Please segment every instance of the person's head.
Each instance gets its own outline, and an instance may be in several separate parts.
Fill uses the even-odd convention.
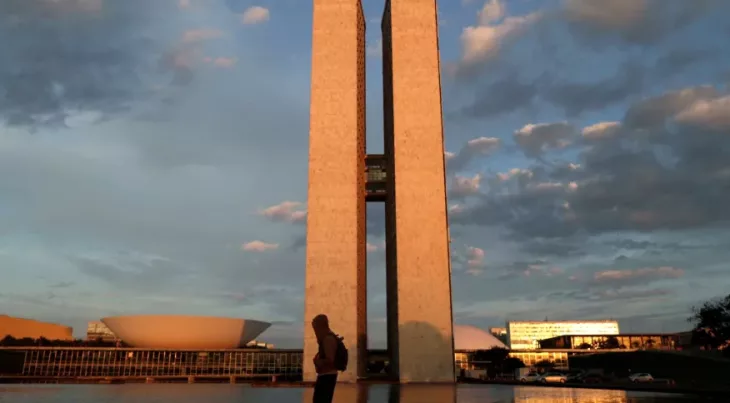
[[[329,321],[327,316],[323,314],[319,314],[313,318],[312,323],[312,327],[317,337],[319,337],[330,331],[329,325]]]

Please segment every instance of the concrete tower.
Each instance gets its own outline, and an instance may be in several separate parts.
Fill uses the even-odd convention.
[[[328,315],[331,325],[344,338],[350,352],[348,371],[340,376],[341,381],[355,381],[364,374],[367,351],[366,272],[365,127],[365,20],[359,0],[314,0],[313,16],[308,203],[305,289],[305,322],[303,371],[305,380],[312,380],[316,377],[312,360],[317,351],[317,343],[310,325],[311,318],[321,313]]]
[[[364,376],[367,357],[366,314],[366,202],[384,202],[386,206],[386,278],[388,313],[388,347],[393,375],[403,382],[454,382],[454,376],[450,268],[443,139],[436,0],[387,0],[382,22],[383,46],[384,114],[385,155],[365,155],[365,25],[360,0],[314,0],[308,208],[304,380],[314,380],[315,374],[311,359],[317,351],[316,341],[309,326],[311,318],[320,313],[327,314],[335,331],[344,337],[350,351],[351,362],[348,371],[340,376],[341,381],[353,381]]]

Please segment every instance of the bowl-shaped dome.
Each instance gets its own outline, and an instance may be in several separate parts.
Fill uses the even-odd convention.
[[[195,316],[157,315],[137,315],[133,316],[122,316],[102,318],[101,321],[120,339],[132,347],[143,348],[199,349],[227,349],[243,347],[269,327],[270,323],[253,320],[230,318]]]
[[[487,350],[495,347],[502,348],[508,348],[506,345],[490,333],[476,327],[472,326],[458,325],[454,325],[453,329],[454,335],[454,348],[457,350]]]

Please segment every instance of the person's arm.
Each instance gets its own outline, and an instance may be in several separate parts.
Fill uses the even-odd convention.
[[[337,342],[334,335],[330,335],[323,340],[324,358],[318,357],[315,362],[315,366],[323,371],[329,371],[335,369],[335,359],[337,347]]]

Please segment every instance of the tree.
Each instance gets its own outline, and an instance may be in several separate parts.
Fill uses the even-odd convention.
[[[620,343],[618,340],[615,336],[609,336],[602,342],[601,343],[600,347],[603,349],[617,349],[620,347]]]
[[[621,344],[615,336],[609,336],[599,344],[602,349],[610,350],[620,348]]]
[[[537,371],[541,373],[546,372],[551,369],[555,368],[556,364],[547,360],[541,360],[535,364],[535,367],[539,370]]]
[[[474,353],[472,357],[475,367],[482,369],[489,367],[493,367],[497,368],[501,367],[504,360],[508,358],[509,354],[509,350],[502,348],[495,347],[487,350],[479,350]]]
[[[730,343],[730,294],[723,298],[708,301],[699,307],[693,307],[692,314],[687,320],[694,324],[693,335],[693,344],[696,343],[712,349],[725,349]]]
[[[515,370],[519,368],[523,368],[526,366],[523,361],[517,358],[510,357],[505,359],[502,363],[502,373],[514,373]]]

